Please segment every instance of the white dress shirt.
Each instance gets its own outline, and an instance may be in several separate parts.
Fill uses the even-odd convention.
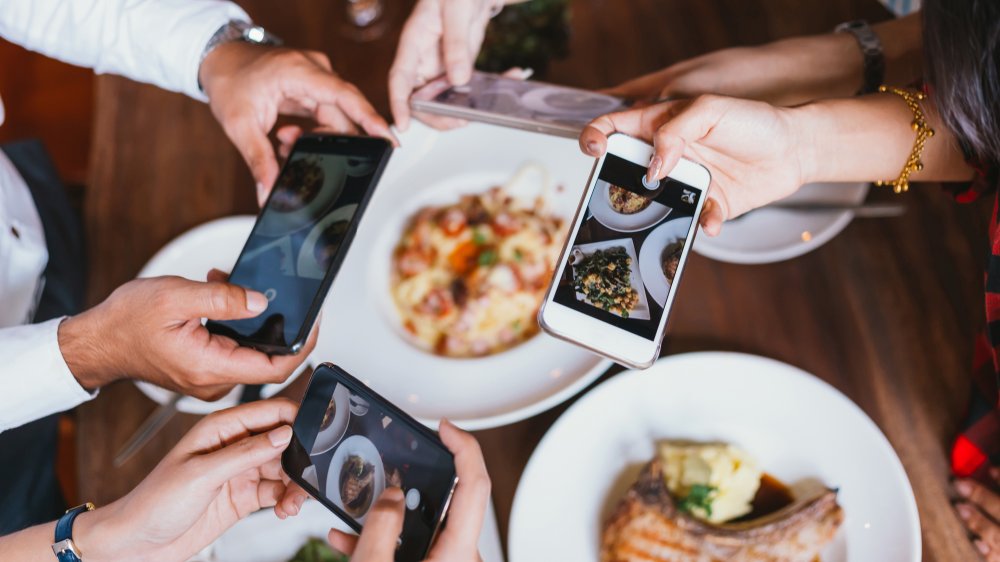
[[[233,3],[220,0],[0,0],[0,37],[63,61],[92,68],[99,73],[113,73],[206,100],[197,83],[201,54],[212,35],[230,20],[250,21],[246,13]],[[42,276],[48,257],[42,224],[28,187],[5,155],[0,151],[0,432],[72,407],[95,396],[80,387],[64,361],[56,333],[62,318],[28,326],[45,282]],[[0,101],[0,125],[5,115]]]

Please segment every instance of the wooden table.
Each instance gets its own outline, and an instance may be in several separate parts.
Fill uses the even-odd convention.
[[[975,554],[949,504],[947,452],[968,398],[972,339],[983,323],[982,264],[986,254],[987,204],[960,207],[932,185],[903,197],[911,208],[903,219],[856,221],[840,236],[814,253],[791,261],[763,266],[728,265],[696,256],[690,260],[665,347],[666,354],[700,350],[730,350],[759,354],[794,364],[833,384],[861,406],[886,433],[905,465],[917,498],[923,529],[925,561],[976,560]],[[92,265],[90,296],[94,303],[134,275],[155,251],[178,234],[209,219],[255,211],[252,183],[244,165],[202,104],[118,78],[102,76],[97,87],[97,111],[86,214]],[[888,16],[873,0],[573,0],[573,32],[569,57],[552,65],[549,80],[584,87],[606,86],[705,51],[792,35],[825,32],[839,22],[864,16],[875,22]],[[113,469],[110,458],[155,406],[127,382],[105,388],[98,399],[79,408],[79,472],[81,497],[103,504],[135,486],[196,419],[180,415],[123,469]],[[387,110],[385,76],[395,50],[396,36],[411,3],[391,0],[387,34],[379,40],[356,44],[339,34],[341,3],[329,0],[249,1],[242,2],[257,20],[295,45],[326,51],[340,73],[363,89],[381,111]],[[478,433],[491,471],[501,531],[505,534],[511,503],[522,469],[540,438],[565,408],[566,404],[521,423]]]

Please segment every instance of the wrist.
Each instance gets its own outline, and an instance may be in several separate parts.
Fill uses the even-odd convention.
[[[70,371],[84,389],[93,391],[117,379],[120,370],[106,348],[107,341],[99,341],[94,337],[101,334],[108,338],[109,332],[96,325],[96,308],[75,316],[66,318],[59,326],[57,335],[60,352]]]
[[[80,514],[73,523],[73,541],[82,555],[85,562],[99,562],[123,560],[131,558],[124,541],[130,534],[116,530],[116,524],[114,520],[115,503],[92,511]]]
[[[817,133],[823,128],[820,121],[821,113],[820,104],[810,103],[795,107],[779,109],[786,123],[789,133],[791,154],[790,159],[798,165],[800,176],[801,185],[820,181],[823,176],[823,160],[821,156],[824,150],[821,145],[824,135]]]

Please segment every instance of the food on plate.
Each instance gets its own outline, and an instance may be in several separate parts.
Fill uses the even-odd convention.
[[[331,398],[327,407],[320,425],[320,431],[327,429],[336,417],[336,400],[335,396],[331,397]]]
[[[752,505],[754,509],[741,518],[721,523],[707,522],[699,516],[725,508],[719,502],[721,487],[736,485],[745,497],[747,483],[738,484],[752,473],[761,474],[755,467],[737,477],[740,468],[734,466],[748,461],[746,454],[721,445],[710,445],[698,451],[697,445],[690,444],[661,451],[642,471],[605,524],[601,547],[601,562],[633,562],[655,560],[678,562],[698,562],[720,560],[735,562],[763,561],[815,562],[823,549],[834,537],[845,516],[837,501],[837,492],[829,489],[795,502],[784,489],[783,501],[775,502],[774,480],[762,474]],[[729,479],[716,479],[716,486],[703,484],[728,473]],[[667,464],[684,464],[680,470]],[[679,497],[672,487],[682,490]],[[744,511],[743,506],[729,515]],[[686,489],[682,482],[691,483]]]
[[[323,269],[328,268],[339,247],[350,224],[349,220],[340,220],[332,223],[324,229],[314,250],[314,256],[317,263]]]
[[[663,471],[668,490],[677,501],[679,509],[710,523],[722,523],[751,513],[752,503],[760,485],[762,473],[755,460],[744,451],[732,445],[721,443],[696,443],[677,441],[667,441],[660,445],[659,455],[663,462]]]
[[[303,208],[316,199],[322,189],[325,177],[324,172],[318,160],[308,157],[296,159],[289,163],[278,179],[270,205],[276,210],[282,212],[293,212]]]
[[[324,540],[316,538],[310,538],[288,562],[349,562],[349,557],[341,553],[334,551]]]
[[[609,185],[608,197],[611,208],[618,213],[628,215],[637,213],[645,209],[652,203],[653,199],[640,195],[621,187],[613,185]]]
[[[664,275],[667,281],[672,282],[676,275],[677,268],[678,268],[686,239],[682,239],[666,247],[663,253],[663,263],[662,267]]]
[[[632,260],[623,246],[619,246],[603,250],[598,250],[584,257],[574,265],[574,288],[592,305],[627,319],[639,300],[638,292],[631,286],[631,272]]]
[[[541,197],[530,204],[517,200],[499,186],[484,193],[465,195],[455,204],[421,209],[411,220],[394,252],[392,264],[391,291],[405,329],[421,348],[449,357],[476,357],[504,351],[539,332],[535,318],[544,296],[564,239],[563,221],[547,212]]]
[[[374,486],[375,466],[358,455],[350,455],[342,467],[339,479],[340,492],[344,510],[353,517],[362,517],[368,510],[373,500]]]

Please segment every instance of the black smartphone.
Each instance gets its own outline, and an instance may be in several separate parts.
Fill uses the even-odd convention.
[[[334,135],[305,135],[296,142],[229,277],[229,282],[264,293],[269,302],[267,310],[256,318],[209,322],[205,325],[211,332],[233,338],[240,344],[271,354],[293,354],[298,352],[306,341],[333,281],[346,255],[360,220],[389,158],[392,148],[390,142],[381,138]]]
[[[458,481],[453,456],[436,434],[335,365],[324,363],[314,371],[293,426],[293,438],[282,457],[282,467],[289,477],[359,533],[372,506],[387,487],[396,486],[404,492],[406,509],[402,531],[395,558],[396,562],[410,562],[424,559],[442,523]]]

